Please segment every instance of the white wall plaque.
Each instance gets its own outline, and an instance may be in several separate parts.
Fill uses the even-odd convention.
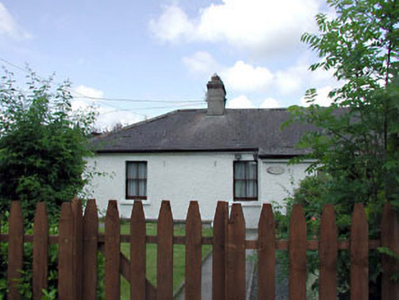
[[[279,166],[272,166],[267,168],[267,172],[270,174],[276,175],[280,175],[284,173],[285,171],[285,169],[283,167]]]

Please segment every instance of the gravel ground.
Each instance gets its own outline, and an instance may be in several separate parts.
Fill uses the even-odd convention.
[[[282,281],[278,279],[282,271],[280,266],[276,263],[276,276],[275,293],[276,291],[275,299],[278,300],[288,300],[288,278],[286,278]],[[258,287],[257,274],[257,270],[255,270],[252,286],[250,298],[250,300],[257,300],[257,291]]]
[[[255,255],[256,251],[252,250],[246,250],[247,259],[246,262],[246,289],[247,293],[246,300],[257,300],[257,292],[258,284],[257,280],[256,259]],[[203,262],[202,269],[202,299],[207,300],[212,299],[212,254]],[[276,265],[276,300],[288,300],[288,277],[283,280],[278,280],[280,274],[282,274],[282,269],[277,262]],[[256,233],[252,232],[246,232],[246,240],[252,240],[256,239]],[[184,286],[175,298],[177,300],[184,300]]]

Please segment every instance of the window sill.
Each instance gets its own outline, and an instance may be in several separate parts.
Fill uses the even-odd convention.
[[[250,201],[247,200],[243,201],[236,200],[234,201],[229,201],[229,206],[231,206],[235,203],[237,203],[241,204],[242,207],[260,207],[262,206],[262,202],[258,200]]]
[[[139,201],[142,202],[143,206],[149,206],[151,204],[149,200],[138,200],[126,199],[118,203],[123,206],[133,206],[135,201]]]

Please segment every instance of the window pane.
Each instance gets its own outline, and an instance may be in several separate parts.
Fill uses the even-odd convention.
[[[257,163],[255,162],[248,162],[248,170],[247,174],[248,178],[246,179],[256,179],[257,177]]]
[[[143,179],[145,179],[147,176],[147,167],[146,163],[138,163],[138,178]]]
[[[137,167],[138,169],[137,163],[128,163],[128,179],[132,179],[137,178]]]
[[[246,197],[251,198],[256,198],[257,196],[257,182],[254,180],[248,180],[247,183],[247,193]]]
[[[245,163],[243,162],[236,162],[235,165],[235,174],[234,172],[235,179],[245,179]]]
[[[139,195],[137,196],[146,196],[146,180],[139,180],[138,185],[139,183]]]
[[[127,176],[126,180],[127,188],[126,186],[127,192],[126,198],[144,197],[145,198],[147,194],[147,162],[137,162],[131,161],[127,163]]]
[[[128,196],[132,197],[133,196],[137,196],[138,191],[137,190],[137,181],[133,180],[129,180],[128,183]]]
[[[238,200],[242,199],[243,200],[250,198],[255,199],[258,197],[257,192],[258,185],[257,181],[258,175],[257,176],[258,170],[258,166],[256,161],[242,161],[234,163],[234,197]]]
[[[245,181],[241,181],[242,180],[238,181],[235,181],[235,197],[239,198],[241,197],[245,197]]]

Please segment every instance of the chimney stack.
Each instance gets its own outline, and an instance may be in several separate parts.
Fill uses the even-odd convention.
[[[219,76],[216,74],[214,74],[211,79],[207,84],[207,89],[206,100],[208,104],[207,114],[210,115],[222,115],[224,114],[226,99],[226,91],[223,83]]]

